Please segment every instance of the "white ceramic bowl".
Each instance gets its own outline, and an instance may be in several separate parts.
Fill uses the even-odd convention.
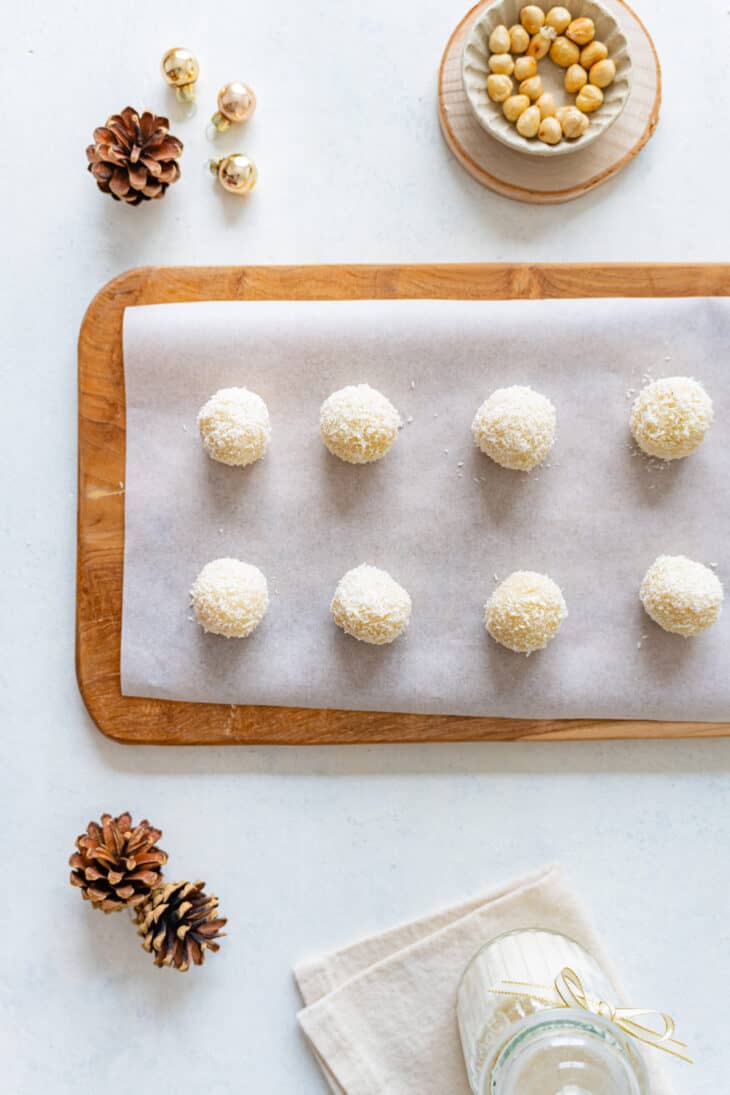
[[[466,95],[477,121],[489,134],[504,144],[520,152],[534,156],[553,157],[584,149],[609,128],[621,114],[628,99],[631,87],[632,66],[626,38],[614,16],[596,0],[562,0],[574,18],[587,16],[595,22],[596,38],[607,46],[609,56],[616,64],[616,79],[604,92],[604,102],[600,108],[589,115],[590,124],[585,134],[576,140],[563,140],[557,145],[548,145],[536,138],[528,139],[521,136],[513,123],[505,119],[501,104],[490,101],[485,87],[490,73],[488,64],[490,53],[488,42],[492,31],[501,24],[509,28],[520,21],[519,15],[527,0],[496,0],[477,19],[466,40],[462,60],[462,75]],[[575,105],[575,95],[564,91],[564,70],[553,63],[548,55],[538,62],[538,71],[543,81],[544,91],[554,93],[557,105]],[[546,12],[553,5],[543,0],[540,5]]]

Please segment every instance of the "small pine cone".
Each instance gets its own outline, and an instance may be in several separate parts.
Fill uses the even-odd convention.
[[[144,820],[134,827],[129,812],[114,818],[108,814],[101,815],[101,824],[90,822],[85,832],[75,840],[78,851],[71,856],[69,863],[73,869],[70,876],[71,884],[81,888],[83,899],[91,901],[93,907],[108,913],[127,907],[134,908],[141,904],[160,881],[162,874],[161,868],[167,861],[167,853],[155,845],[163,834]]]
[[[148,952],[153,954],[156,967],[173,966],[181,972],[187,971],[191,963],[202,966],[207,948],[217,953],[220,945],[214,940],[226,934],[221,931],[228,919],[218,917],[218,898],[204,893],[205,882],[180,882],[158,885],[145,903],[138,908],[136,918],[138,933],[143,939],[142,946]]]
[[[103,126],[94,130],[94,144],[87,147],[88,170],[92,173],[100,190],[115,199],[135,206],[144,201],[162,198],[168,186],[180,177],[179,158],[183,150],[183,143],[169,133],[169,120],[146,110],[141,116],[132,107],[126,107],[121,113],[112,115]]]

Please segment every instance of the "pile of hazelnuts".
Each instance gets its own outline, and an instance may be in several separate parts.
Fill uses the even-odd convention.
[[[537,138],[549,145],[558,145],[563,139],[574,140],[586,133],[590,123],[589,115],[603,105],[605,89],[615,80],[616,67],[605,44],[596,40],[594,21],[587,17],[573,18],[569,10],[561,6],[552,7],[546,14],[538,5],[528,5],[520,10],[520,23],[508,28],[503,25],[496,26],[489,36],[489,76],[487,80],[487,92],[491,100],[501,104],[505,117],[516,126],[518,132],[527,139]],[[557,107],[553,95],[543,90],[542,80],[538,72],[538,62],[547,55],[559,67],[565,70],[564,85],[567,92],[576,96],[574,105]],[[519,84],[516,94],[513,79]]]

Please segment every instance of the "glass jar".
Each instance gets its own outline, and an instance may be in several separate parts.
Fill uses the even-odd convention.
[[[615,1002],[615,988],[594,958],[579,943],[560,933],[532,929],[509,932],[491,941],[475,955],[462,977],[458,991],[457,1009],[462,1045],[471,1089],[474,1095],[649,1095],[648,1079],[638,1045],[611,1021],[579,1007],[561,1007],[552,1002],[555,980],[566,967],[577,973],[588,1000]],[[493,992],[506,982],[520,982],[529,987],[517,987],[518,996]]]

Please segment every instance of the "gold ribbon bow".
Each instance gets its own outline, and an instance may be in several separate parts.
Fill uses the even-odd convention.
[[[571,968],[565,966],[556,977],[552,987],[519,981],[503,980],[489,991],[495,994],[516,997],[528,997],[551,1007],[579,1009],[608,1020],[632,1038],[670,1054],[688,1063],[693,1063],[692,1058],[688,1056],[686,1044],[675,1038],[676,1025],[672,1016],[650,1009],[618,1008],[607,1002],[588,997],[578,974]],[[638,1020],[653,1016],[657,1022],[651,1025]]]

